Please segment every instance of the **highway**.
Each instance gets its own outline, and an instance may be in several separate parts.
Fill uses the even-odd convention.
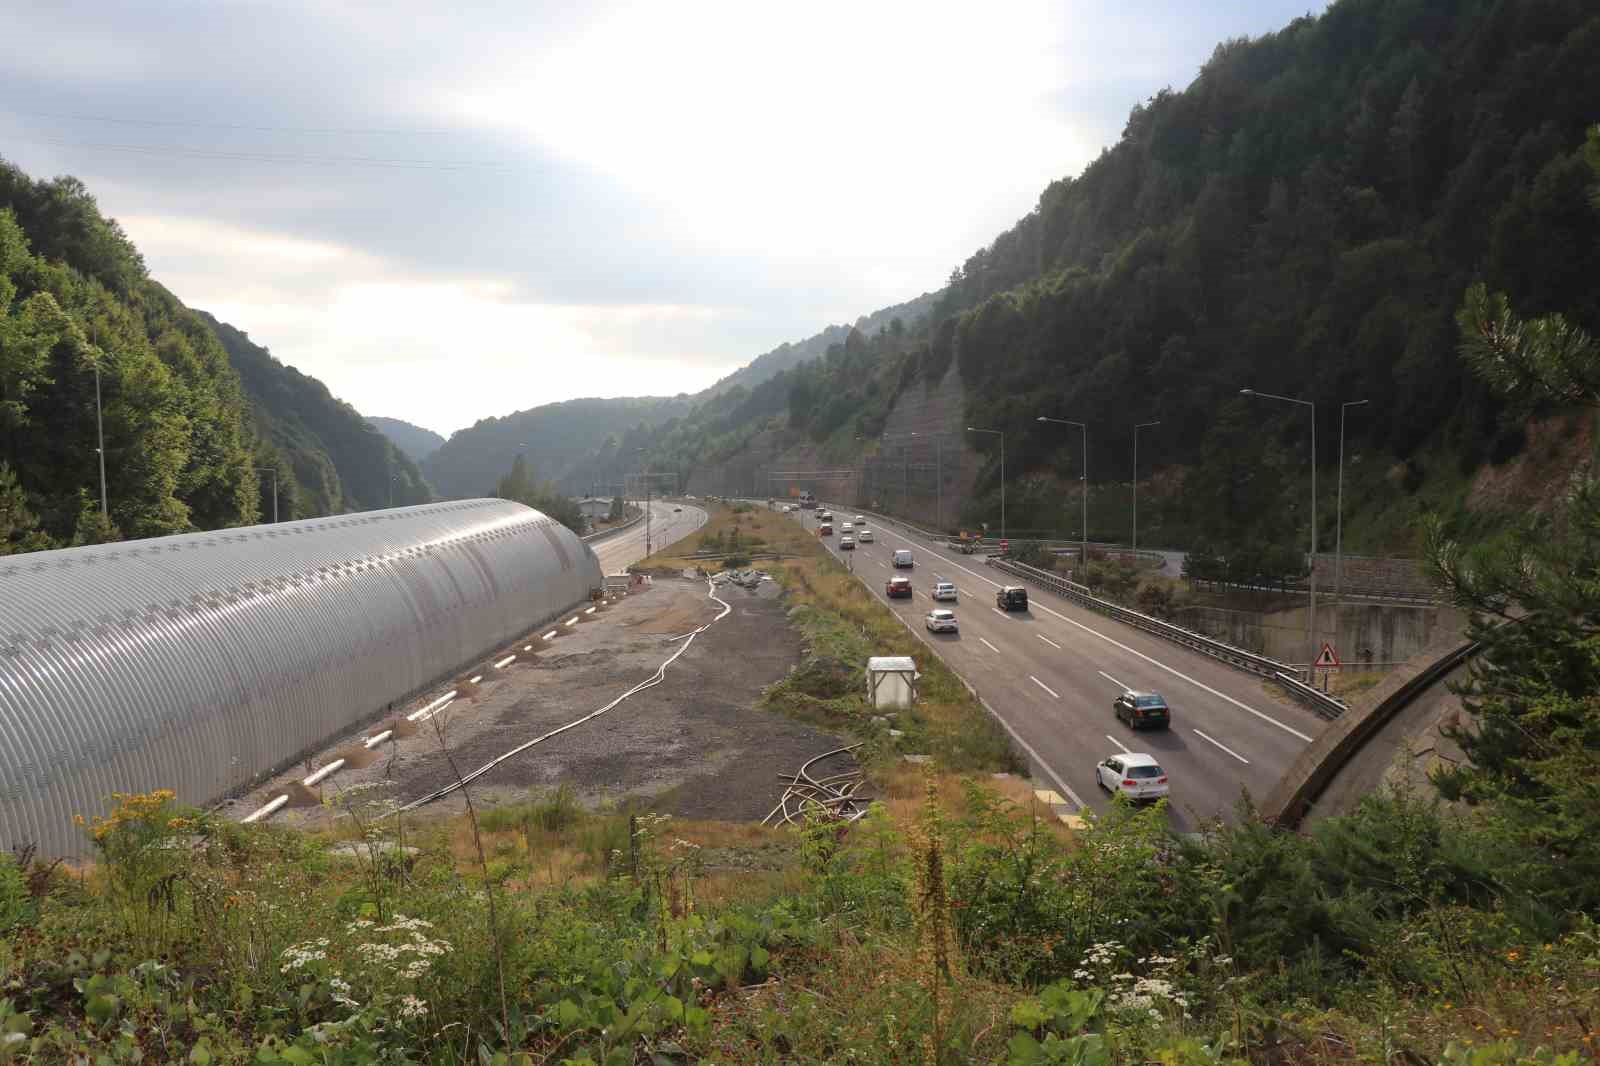
[[[683,538],[702,526],[707,520],[707,514],[703,509],[686,504],[667,501],[652,501],[650,531],[654,549],[658,550]],[[590,543],[599,558],[604,573],[615,573],[646,557],[646,523],[640,523],[614,535]]]
[[[822,542],[964,677],[1008,727],[1035,765],[1034,777],[1076,807],[1105,808],[1110,798],[1096,784],[1095,765],[1117,751],[1149,752],[1170,772],[1172,824],[1188,832],[1216,814],[1230,818],[1242,787],[1264,799],[1296,757],[1327,723],[1309,711],[1268,700],[1256,678],[1198,653],[1124,626],[1030,585],[1030,611],[1005,613],[995,608],[994,593],[1006,577],[988,569],[980,556],[959,556],[942,545],[868,522],[876,540],[851,552],[839,552],[839,530],[854,514],[834,509],[834,535]],[[1114,718],[1111,702],[1125,688],[1153,690],[1166,697],[1173,718],[1170,731],[1135,732]],[[959,602],[938,604],[956,610],[960,634],[930,634],[923,627],[924,614],[935,605],[928,594],[935,580],[953,581],[960,592]],[[898,572],[913,578],[913,598],[888,601],[884,583]],[[911,571],[891,569],[892,551],[911,548],[916,564]],[[794,516],[814,531],[815,512],[796,511]]]

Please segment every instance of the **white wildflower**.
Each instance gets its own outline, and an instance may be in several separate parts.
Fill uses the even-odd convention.
[[[419,1018],[425,1016],[428,1012],[428,1007],[425,1001],[413,995],[407,994],[400,1001],[399,1015],[403,1018]]]

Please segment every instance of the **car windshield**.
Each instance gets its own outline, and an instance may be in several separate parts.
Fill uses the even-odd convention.
[[[1128,767],[1125,772],[1129,778],[1138,779],[1152,779],[1162,776],[1163,772],[1159,765],[1150,764],[1146,765],[1136,765]]]
[[[1141,696],[1136,698],[1135,705],[1139,708],[1143,709],[1147,708],[1152,709],[1164,709],[1166,705],[1161,697],[1157,696]]]

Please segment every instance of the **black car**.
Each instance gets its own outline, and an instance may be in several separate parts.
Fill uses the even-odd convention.
[[[1145,728],[1170,728],[1170,710],[1164,699],[1154,692],[1127,691],[1117,697],[1113,704],[1116,717],[1134,729]]]
[[[1028,595],[1026,587],[1016,586],[1005,586],[996,591],[996,604],[999,609],[1006,611],[1028,609]]]

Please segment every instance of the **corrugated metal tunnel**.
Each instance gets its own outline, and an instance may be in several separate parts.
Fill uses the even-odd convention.
[[[597,557],[575,534],[541,513],[511,501],[478,499],[0,558],[0,848],[31,842],[49,856],[84,855],[88,842],[71,817],[101,813],[110,793],[172,788],[184,804],[212,803],[482,658],[497,647],[579,603],[603,580]]]

